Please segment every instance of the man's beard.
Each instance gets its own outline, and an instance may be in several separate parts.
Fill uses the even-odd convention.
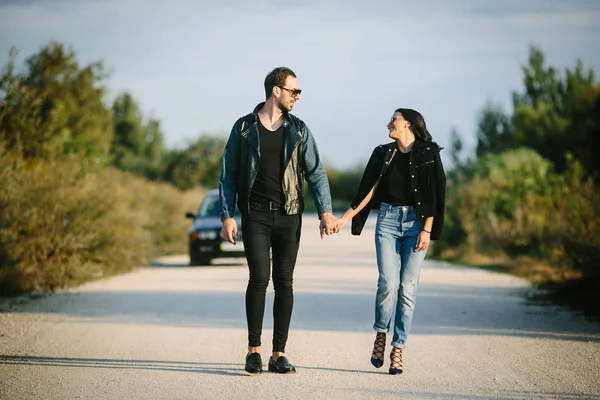
[[[288,113],[290,110],[290,109],[280,102],[277,102],[277,105],[280,111],[284,114]]]

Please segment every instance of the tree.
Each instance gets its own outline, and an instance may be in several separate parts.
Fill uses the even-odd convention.
[[[75,154],[83,159],[103,160],[107,156],[112,136],[110,114],[103,102],[105,88],[101,85],[105,76],[101,62],[92,63],[84,67],[80,67],[72,50],[67,50],[61,43],[51,42],[48,46],[44,47],[26,61],[26,70],[20,74],[15,71],[14,62],[17,50],[11,49],[9,60],[0,79],[0,138],[8,148],[16,147],[20,148],[24,157],[31,158],[51,159],[68,154]]]
[[[600,87],[592,70],[585,70],[582,61],[578,60],[574,69],[567,69],[562,75],[556,68],[546,66],[544,54],[537,47],[531,47],[528,63],[523,69],[524,92],[513,92],[513,115],[506,115],[499,106],[489,105],[484,109],[479,119],[477,152],[478,156],[524,146],[535,150],[543,157],[551,161],[559,173],[567,169],[566,155],[570,154],[583,165],[584,169],[588,175],[600,179],[600,164],[595,161],[592,153],[600,146]]]
[[[179,188],[183,190],[199,186],[208,187],[216,187],[219,178],[222,162],[222,156],[226,141],[226,137],[203,134],[196,141],[191,143],[188,147],[182,150],[171,150],[166,156],[164,180],[172,183]]]
[[[457,168],[462,164],[460,157],[460,155],[463,149],[463,143],[461,138],[457,130],[453,128],[450,133],[451,145],[451,155],[454,167]]]
[[[119,169],[136,173],[150,179],[157,179],[161,174],[163,167],[164,140],[159,121],[152,119],[146,124],[144,124],[140,110],[131,94],[125,92],[118,96],[113,103],[112,111],[114,131],[114,137],[111,147],[112,162]]]
[[[148,167],[145,174],[146,177],[153,180],[159,179],[163,172],[165,167],[164,162],[164,155],[165,151],[164,136],[160,127],[160,122],[155,119],[150,119],[148,123],[145,125],[144,130],[145,146],[143,155],[148,162]]]
[[[480,114],[477,130],[477,140],[476,155],[480,157],[490,153],[497,153],[502,152],[508,149],[516,147],[515,141],[511,129],[511,121],[509,116],[505,114],[501,106],[493,103],[488,103]]]
[[[554,164],[559,172],[567,168],[566,154],[570,153],[582,164],[587,173],[598,178],[599,167],[593,158],[593,151],[598,148],[600,129],[600,114],[597,109],[600,99],[600,86],[595,80],[595,76],[592,70],[585,71],[581,60],[578,60],[574,69],[566,69],[563,76],[554,68],[545,66],[544,54],[538,48],[530,48],[529,66],[523,67],[525,92],[513,94],[514,111],[513,122],[515,137],[520,144],[534,149]]]
[[[112,114],[114,130],[114,136],[111,148],[111,153],[115,159],[113,161],[116,166],[121,166],[125,163],[127,158],[137,157],[143,154],[145,145],[145,140],[142,122],[142,117],[137,105],[129,93],[123,93],[116,98],[113,104],[112,110]]]
[[[14,148],[20,146],[24,138],[28,133],[33,140],[27,152],[35,154],[41,152],[36,149],[39,142],[36,137],[31,137],[36,133],[40,133],[40,129],[41,124],[39,112],[39,101],[36,90],[26,87],[15,71],[15,59],[18,51],[13,46],[9,53],[9,60],[7,64],[4,68],[0,80],[0,139],[6,148]],[[29,103],[29,107],[24,106]],[[26,142],[22,145],[28,145]]]

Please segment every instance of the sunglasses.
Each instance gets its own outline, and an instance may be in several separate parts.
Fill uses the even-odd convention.
[[[279,88],[287,91],[294,97],[296,97],[300,95],[302,91],[301,89],[290,89],[280,86],[276,86],[279,87]]]

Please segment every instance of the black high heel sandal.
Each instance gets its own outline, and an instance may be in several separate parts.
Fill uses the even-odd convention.
[[[402,359],[402,350],[401,348],[393,347],[393,348],[390,354],[390,358],[391,364],[389,369],[389,373],[393,375],[400,374],[404,373],[403,372]]]
[[[377,332],[377,333],[371,358],[370,360],[373,366],[379,368],[383,365],[384,361],[384,357],[386,341],[386,333],[382,332]]]

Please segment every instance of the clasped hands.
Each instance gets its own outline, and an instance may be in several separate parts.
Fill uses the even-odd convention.
[[[335,233],[339,233],[347,221],[343,217],[339,219],[335,217],[332,213],[323,213],[321,217],[319,228],[321,239],[326,235],[328,236]]]

